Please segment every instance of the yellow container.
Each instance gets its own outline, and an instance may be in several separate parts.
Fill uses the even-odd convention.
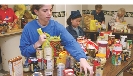
[[[57,63],[62,63],[66,64],[66,62],[67,52],[66,51],[62,51],[62,53],[61,51],[58,58],[57,56],[57,60],[56,63],[59,64]]]
[[[97,20],[90,20],[90,31],[97,31],[99,27],[101,30],[101,25],[99,24]]]

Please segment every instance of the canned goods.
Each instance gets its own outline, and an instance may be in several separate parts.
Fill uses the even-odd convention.
[[[103,76],[103,66],[96,66],[96,75],[94,76]]]
[[[66,68],[70,68],[70,60],[71,62],[70,56],[67,56],[66,61],[66,65],[65,66]]]
[[[110,46],[115,43],[115,35],[109,35],[108,44]]]
[[[54,70],[54,59],[52,59],[48,60],[44,59],[44,69],[50,69]]]
[[[36,57],[39,59],[43,58],[43,52],[42,48],[37,48],[36,51]]]
[[[106,55],[107,47],[108,42],[106,41],[100,41],[98,42],[99,46],[99,51],[98,52]]]
[[[31,65],[30,63],[31,67],[31,71],[34,72],[38,70],[37,68],[38,60],[39,59],[34,58],[32,59],[31,60]]]
[[[61,63],[58,63],[57,66],[57,76],[64,76],[63,70],[65,69],[65,64]]]
[[[44,70],[44,59],[42,59],[42,62],[41,69]]]
[[[123,60],[126,61],[130,58],[130,54],[129,56],[130,52],[129,50],[123,50]]]
[[[48,60],[53,59],[53,52],[51,47],[49,46],[45,46],[44,49],[44,59],[47,59],[45,60],[49,59]]]
[[[38,59],[38,65],[40,68],[41,71],[42,69],[42,59]]]
[[[121,63],[122,59],[121,54],[113,54],[112,57],[112,64],[115,65],[121,65]]]
[[[122,49],[126,49],[127,47],[127,36],[121,36],[120,42],[122,45]]]
[[[88,49],[87,50],[89,56],[94,58],[95,56],[95,52],[96,52],[94,47],[91,47]]]
[[[30,70],[30,66],[28,64],[24,64],[23,67],[23,71],[25,72],[29,72]]]
[[[70,67],[73,68],[74,68],[74,65],[76,61],[75,60],[73,57],[70,57]]]
[[[37,57],[29,57],[28,59],[28,63],[31,64],[31,60]]]
[[[132,40],[127,40],[127,49],[131,49],[132,47]]]
[[[34,72],[32,76],[43,76],[41,72]]]
[[[45,76],[53,76],[53,70],[49,69],[45,69],[47,70],[44,70],[45,74]]]

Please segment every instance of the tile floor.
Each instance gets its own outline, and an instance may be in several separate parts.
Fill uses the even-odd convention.
[[[0,76],[3,76],[9,73],[10,72],[7,72],[3,70],[2,69],[2,64],[0,64]]]

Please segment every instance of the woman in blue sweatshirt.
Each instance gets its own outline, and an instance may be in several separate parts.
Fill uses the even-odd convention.
[[[32,13],[37,15],[38,16],[38,20],[33,20],[25,25],[25,26],[22,33],[20,41],[20,47],[19,45],[21,52],[21,54],[26,57],[35,57],[36,55],[36,49],[42,45],[42,44],[45,40],[46,36],[45,34],[39,35],[37,31],[38,28],[41,28],[43,32],[50,34],[52,36],[58,36],[60,35],[61,40],[62,44],[69,53],[78,61],[80,61],[80,66],[84,69],[86,76],[87,74],[87,70],[91,71],[90,72],[90,76],[93,76],[93,69],[88,63],[86,60],[86,56],[83,50],[73,37],[66,29],[65,27],[56,21],[52,20],[51,17],[52,13],[53,5],[32,5],[31,9]]]

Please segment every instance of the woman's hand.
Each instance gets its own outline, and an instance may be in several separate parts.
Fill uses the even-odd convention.
[[[105,21],[102,21],[102,24],[105,24]]]
[[[2,20],[0,20],[0,25],[2,22]]]
[[[35,49],[41,46],[46,39],[46,37],[45,32],[43,35],[42,33],[39,37],[39,39],[34,45],[34,47]]]
[[[85,76],[87,76],[87,69],[90,73],[90,75],[88,76],[93,76],[94,72],[93,71],[93,66],[90,66],[85,58],[81,58],[80,61],[80,71],[81,73],[83,68],[85,72]]]

